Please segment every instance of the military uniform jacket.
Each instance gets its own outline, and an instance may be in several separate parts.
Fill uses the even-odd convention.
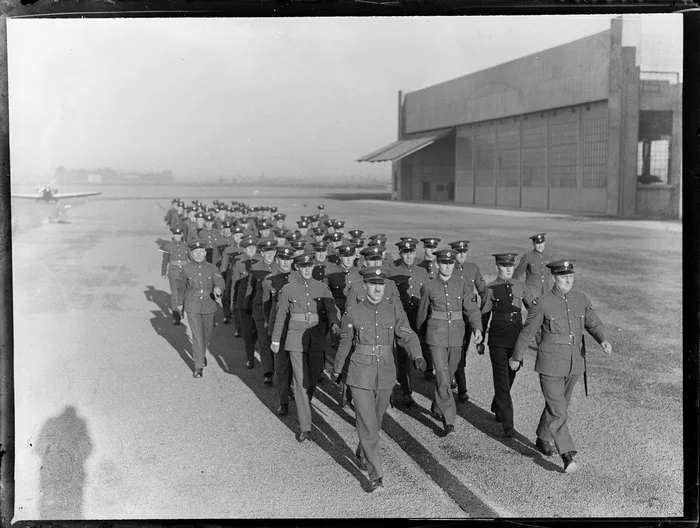
[[[208,314],[216,313],[217,309],[217,304],[211,295],[215,286],[223,290],[225,285],[223,278],[216,267],[210,263],[205,261],[201,263],[190,263],[184,266],[183,270],[186,278],[186,283],[184,301],[184,310],[191,313]]]
[[[417,327],[419,331],[424,332],[426,344],[444,347],[462,347],[465,333],[465,320],[467,320],[473,330],[482,329],[479,306],[472,300],[473,292],[472,284],[461,279],[457,274],[453,273],[447,281],[440,276],[427,281],[423,288],[417,318]],[[446,318],[446,313],[450,313],[450,319]]]
[[[490,321],[490,326],[488,334],[488,342],[489,346],[513,349],[519,334],[523,327],[523,320],[522,309],[529,294],[521,282],[506,281],[499,277],[487,285],[485,294],[482,300],[482,326],[485,331]]]
[[[168,277],[173,279],[184,278],[183,270],[183,266],[189,262],[189,250],[187,245],[184,241],[176,242],[173,241],[166,243],[163,249],[163,257],[161,269],[161,274],[165,275],[167,270]]]
[[[326,268],[326,281],[333,296],[336,304],[342,313],[345,311],[347,292],[351,290],[355,285],[364,283],[358,269],[353,266],[349,269],[345,269],[342,265],[331,265]]]
[[[314,279],[304,280],[299,274],[294,280],[282,288],[279,295],[277,313],[272,335],[272,342],[280,343],[285,324],[287,327],[287,333],[285,341],[285,349],[291,351],[304,351],[302,337],[305,332],[311,331],[311,347],[317,350],[322,350],[326,345],[326,336],[329,326],[339,322],[333,298],[327,285]],[[295,320],[302,317],[306,320]]]
[[[417,264],[420,267],[426,270],[428,274],[428,279],[432,279],[438,276],[439,270],[437,262],[437,259],[429,260],[424,260]]]
[[[312,278],[322,282],[326,282],[327,276],[326,278],[328,267],[334,265],[326,261],[325,261],[323,262],[316,262],[312,274]]]
[[[298,272],[294,270],[287,272],[280,272],[269,275],[263,280],[262,287],[263,295],[262,299],[263,315],[268,324],[268,334],[272,335],[278,309],[278,302],[281,289],[290,282],[295,280],[298,276]],[[286,337],[287,325],[285,324],[280,342],[283,343]]]
[[[453,274],[459,275],[461,279],[466,281],[471,284],[472,292],[476,289],[482,301],[486,292],[486,283],[481,273],[479,267],[475,264],[470,262],[466,262],[463,264],[455,263]],[[471,299],[475,302],[478,302],[474,293]]]
[[[223,255],[227,248],[232,246],[236,246],[235,240],[233,236],[226,236],[220,233],[218,234],[216,241],[216,247],[218,251],[219,259],[220,259],[218,264],[220,268],[222,268],[223,262]]]
[[[409,321],[414,329],[416,328],[416,319],[421,297],[421,292],[424,285],[429,280],[427,271],[423,268],[416,265],[407,266],[402,260],[393,267],[391,279],[396,284],[403,307],[407,314]]]
[[[582,352],[583,331],[588,331],[599,344],[605,340],[603,325],[585,294],[571,289],[566,295],[554,288],[534,301],[523,329],[519,334],[512,357],[521,362],[529,344],[540,328],[542,332],[535,364],[535,371],[542,374],[554,376],[566,376],[584,373],[584,364]]]
[[[263,282],[266,277],[271,274],[277,273],[279,266],[274,259],[270,264],[266,264],[262,259],[254,263],[250,269],[250,276],[245,295],[250,297],[253,309],[259,317],[263,316],[262,306],[263,290]]]
[[[199,239],[201,233],[206,228],[202,227],[201,228],[197,226],[196,222],[191,222],[191,229],[188,229],[187,236],[187,240],[188,244],[189,244]]]
[[[222,273],[233,267],[236,260],[243,252],[243,251],[234,240],[231,245],[228,245],[222,252],[221,264],[220,266]]]
[[[402,307],[384,298],[376,305],[366,299],[349,309],[342,319],[341,326],[341,338],[334,364],[334,373],[342,372],[348,356],[350,354],[346,381],[347,385],[367,389],[392,389],[396,381],[396,370],[393,351],[395,341],[409,353],[412,360],[422,356],[420,343],[417,336],[412,330]],[[384,345],[378,350],[376,345]]]
[[[366,291],[363,286],[364,281],[354,285],[346,294],[346,299],[345,312],[347,312],[350,308],[366,299]],[[401,305],[400,293],[395,283],[391,280],[387,280],[385,283],[384,299],[393,304]]]
[[[523,255],[514,271],[513,279],[518,280],[525,272],[525,285],[533,294],[536,297],[551,290],[553,283],[550,270],[546,266],[551,260],[550,256],[547,252],[540,253],[533,249]]]
[[[252,299],[246,296],[250,275],[251,266],[256,262],[246,254],[244,254],[234,265],[231,277],[232,289],[232,302],[234,306],[240,309],[248,310],[252,310]]]

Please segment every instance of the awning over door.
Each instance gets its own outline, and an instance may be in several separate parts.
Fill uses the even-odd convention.
[[[453,130],[450,129],[442,131],[405,139],[394,142],[378,150],[372,152],[356,160],[359,162],[370,162],[395,161],[414,153],[432,144],[439,139],[448,134]]]

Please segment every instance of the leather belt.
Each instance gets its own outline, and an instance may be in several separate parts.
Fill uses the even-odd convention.
[[[451,320],[462,320],[462,311],[451,311],[447,312],[439,311],[432,311],[430,317],[431,319],[446,320],[450,321]]]
[[[393,353],[393,345],[388,344],[382,345],[368,345],[356,344],[354,352],[361,355],[375,356],[392,355]]]
[[[307,313],[290,313],[290,321],[301,321],[309,323],[319,323],[319,315],[316,313],[305,312]]]
[[[566,345],[580,345],[582,342],[581,336],[576,334],[544,334],[542,338],[542,343],[548,343]]]
[[[522,321],[521,312],[493,312],[493,320],[498,321],[506,321],[513,322]]]

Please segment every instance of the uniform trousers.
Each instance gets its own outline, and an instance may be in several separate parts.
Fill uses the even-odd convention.
[[[312,419],[310,402],[314,394],[319,374],[322,369],[322,351],[315,352],[311,351],[305,346],[306,351],[288,351],[293,374],[294,384],[294,396],[301,432],[311,432]]]
[[[537,436],[543,440],[554,443],[560,454],[575,451],[576,449],[568,427],[568,409],[574,388],[581,374],[573,374],[565,377],[540,374],[540,384],[545,401],[545,405],[537,430]]]
[[[230,318],[232,314],[231,305],[231,281],[230,279],[232,274],[230,267],[225,271],[221,273],[223,277],[225,282],[225,286],[222,297],[222,301],[223,313],[225,318]]]
[[[175,278],[169,277],[169,281],[171,292],[171,308],[173,312],[179,311],[184,302],[184,297],[186,285],[186,278],[183,273],[182,278]]]
[[[239,310],[240,324],[239,329],[242,335],[245,347],[246,359],[249,361],[254,361],[254,348],[257,337],[257,329],[252,314],[252,310],[241,309]]]
[[[423,341],[421,341],[421,347],[423,356],[426,362],[426,372],[431,372],[434,370],[434,366],[432,356],[429,345],[428,345]]]
[[[262,306],[254,306],[252,312],[253,321],[256,329],[262,368],[264,375],[272,374],[274,369],[274,355],[270,348],[271,338],[265,325],[266,324],[266,320],[262,311]]]
[[[214,323],[214,313],[206,314],[186,312],[188,323],[192,336],[192,341],[194,357],[194,370],[203,368],[204,364],[206,349],[210,342],[213,333]]]
[[[356,418],[356,427],[361,447],[366,459],[369,479],[374,480],[383,477],[383,471],[380,448],[380,431],[383,417],[389,405],[392,389],[367,389],[351,386]]]
[[[452,375],[455,371],[460,358],[462,347],[444,347],[433,345],[429,345],[433,360],[435,371],[435,391],[432,408],[437,407],[443,416],[446,425],[454,424],[456,413],[456,406],[450,385],[451,385]]]
[[[500,416],[502,420],[503,426],[506,431],[514,428],[513,405],[510,391],[516,375],[516,372],[510,369],[508,361],[514,349],[494,346],[489,346],[489,352],[492,365],[492,369],[494,388],[494,397],[491,407],[491,411]]]
[[[410,378],[410,374],[412,363],[410,355],[403,347],[396,345],[394,353],[397,375],[397,379],[404,395],[408,395],[412,394],[412,386]]]
[[[275,356],[274,363],[274,382],[279,401],[279,405],[289,405],[289,391],[292,378],[292,371],[290,357],[290,352],[281,347],[279,351]]]
[[[455,378],[457,385],[458,394],[467,394],[466,377],[466,361],[468,349],[470,345],[472,332],[468,325],[465,325],[465,336],[464,341],[460,355],[460,360],[457,366],[455,374]]]

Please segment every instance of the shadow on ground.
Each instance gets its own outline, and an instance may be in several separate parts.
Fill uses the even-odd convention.
[[[471,401],[463,403],[456,399],[457,415],[481,432],[508,448],[525,457],[530,458],[536,464],[548,471],[562,472],[562,468],[544,457],[530,440],[519,432],[512,438],[504,437],[502,424],[496,421],[494,414]],[[424,425],[428,422],[433,424],[433,428],[439,436],[443,434],[442,424],[436,421],[429,410],[417,404],[412,407],[408,408],[400,403],[397,408],[420,423]],[[434,380],[424,380],[421,373],[414,371],[412,373],[413,390],[432,401],[434,394]],[[455,433],[459,435],[458,428]]]
[[[166,340],[192,372],[194,371],[194,364],[193,353],[190,339],[187,333],[187,328],[184,324],[174,325],[173,323],[170,306],[170,294],[164,291],[155,289],[153,285],[149,285],[144,293],[147,300],[157,305],[158,309],[151,311],[152,316],[150,322],[157,334]]]
[[[93,446],[85,420],[78,415],[74,406],[66,406],[61,414],[46,420],[33,446],[41,459],[40,474],[40,518],[50,520],[64,519],[73,520],[82,518],[83,497],[86,476],[85,465],[93,450]]]

